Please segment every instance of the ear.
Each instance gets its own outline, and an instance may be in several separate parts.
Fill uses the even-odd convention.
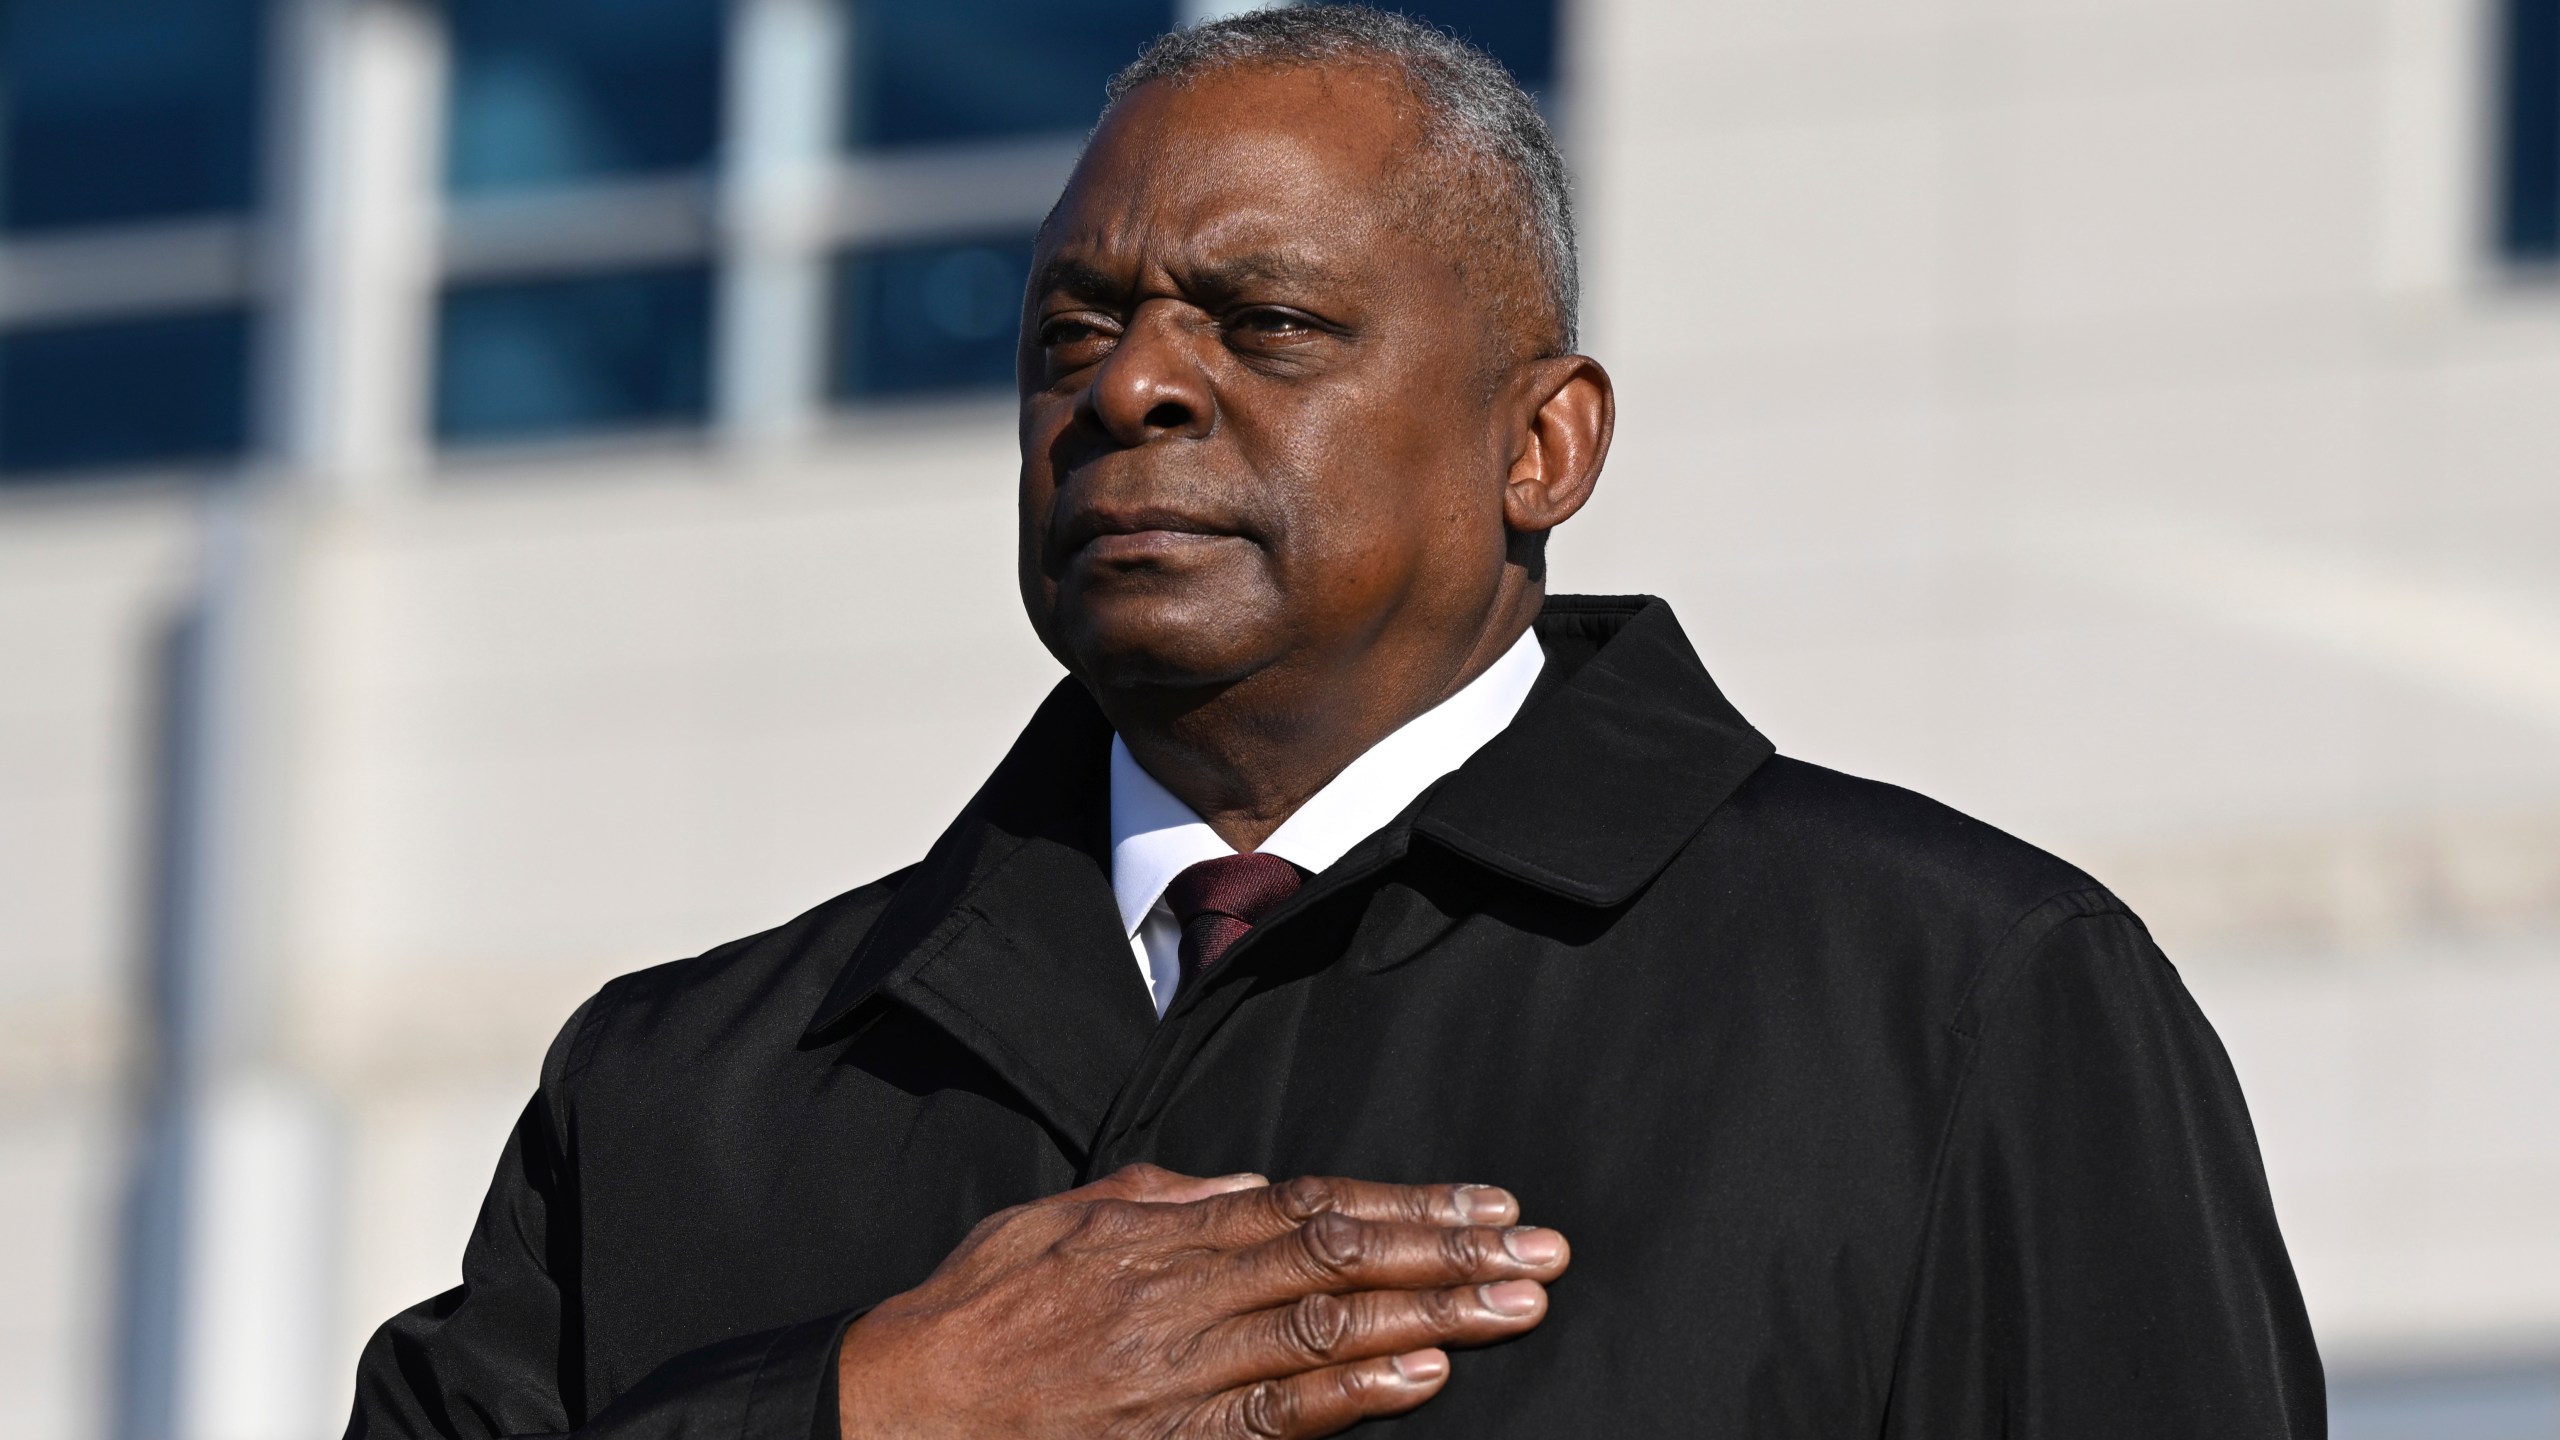
[[[1598,480],[1614,430],[1615,408],[1613,382],[1598,362],[1586,356],[1570,355],[1531,362],[1520,371],[1518,395],[1523,416],[1506,482],[1504,513],[1507,528],[1519,534],[1543,534],[1569,519],[1587,502]]]

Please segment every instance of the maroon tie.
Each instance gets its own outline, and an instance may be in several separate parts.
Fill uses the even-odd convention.
[[[1181,871],[1166,889],[1165,900],[1181,927],[1180,957],[1185,974],[1204,972],[1246,935],[1256,922],[1298,890],[1303,876],[1296,866],[1274,854],[1245,853],[1198,862]]]

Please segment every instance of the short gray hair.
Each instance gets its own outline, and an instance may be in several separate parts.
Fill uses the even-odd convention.
[[[1107,104],[1114,104],[1140,85],[1160,79],[1182,84],[1210,72],[1238,66],[1287,68],[1345,62],[1378,66],[1396,73],[1422,108],[1423,143],[1489,175],[1504,226],[1515,235],[1482,237],[1524,249],[1543,308],[1540,343],[1554,354],[1572,350],[1578,342],[1578,262],[1568,171],[1538,104],[1497,59],[1445,31],[1404,16],[1359,5],[1326,4],[1257,10],[1165,34],[1107,83]]]

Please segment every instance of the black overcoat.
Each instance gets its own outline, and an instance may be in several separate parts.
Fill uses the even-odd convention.
[[[920,863],[760,935],[609,983],[567,1023],[507,1149],[455,1289],[387,1322],[363,1354],[351,1435],[821,1437],[832,1433],[831,1349],[848,1316],[921,1280],[980,1217],[1144,1159],[1183,1171],[1499,1183],[1575,1246],[1545,1325],[1520,1340],[1459,1355],[1441,1396],[1373,1430],[1417,1437],[2299,1437],[2324,1433],[2321,1372],[2234,1075],[2213,1033],[2136,917],[2089,876],[1918,795],[1780,757],[1723,699],[1661,601],[1560,596],[1538,622],[1549,663],[1538,691],[1508,730],[1303,890],[1156,1019],[1115,912],[1103,842],[1108,725],[1080,687],[1062,682],[983,789]]]

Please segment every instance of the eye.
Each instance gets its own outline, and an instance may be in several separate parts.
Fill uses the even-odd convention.
[[[1269,306],[1255,306],[1236,311],[1227,320],[1226,327],[1231,335],[1264,342],[1293,340],[1314,335],[1320,329],[1311,318],[1297,312]]]
[[[1108,353],[1117,329],[1102,317],[1086,312],[1072,312],[1049,317],[1041,323],[1037,333],[1038,343],[1055,367],[1072,369],[1096,361]]]

